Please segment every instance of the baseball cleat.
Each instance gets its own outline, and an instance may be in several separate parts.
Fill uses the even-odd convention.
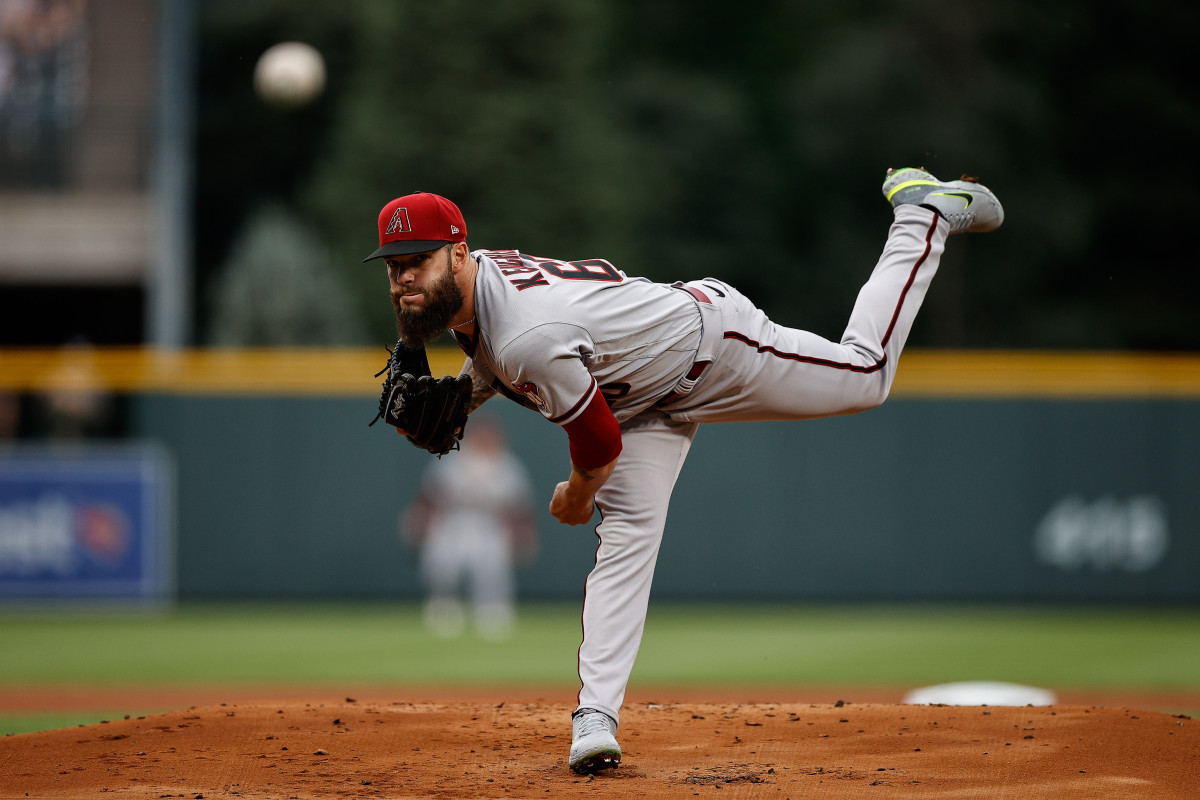
[[[993,193],[974,178],[965,175],[957,181],[941,181],[923,169],[903,168],[888,171],[881,191],[894,208],[906,204],[918,205],[934,211],[950,224],[950,234],[966,232],[987,232],[999,228],[1004,220],[1004,210]]]
[[[577,773],[586,774],[617,767],[620,763],[621,753],[620,747],[615,737],[617,722],[604,713],[590,708],[582,708],[572,714],[572,744],[569,757],[569,766]]]

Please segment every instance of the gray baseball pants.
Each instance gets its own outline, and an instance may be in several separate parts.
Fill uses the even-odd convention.
[[[642,637],[653,576],[673,488],[700,423],[765,420],[799,420],[856,413],[880,405],[889,394],[900,355],[943,252],[948,225],[929,210],[906,204],[897,208],[883,252],[859,295],[840,343],[807,332],[777,325],[736,289],[711,278],[687,284],[698,303],[711,305],[705,316],[706,338],[699,356],[711,359],[698,378],[690,382],[668,404],[642,413],[622,424],[623,450],[613,474],[595,498],[601,514],[595,564],[586,581],[583,611],[583,637],[578,659],[581,686],[577,706],[595,708],[617,720]]]

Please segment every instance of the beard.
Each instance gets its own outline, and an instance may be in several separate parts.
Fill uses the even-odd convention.
[[[421,292],[426,299],[422,307],[405,307],[398,296],[392,296],[399,336],[405,343],[425,345],[445,330],[464,303],[464,298],[447,260],[447,265],[441,277]]]

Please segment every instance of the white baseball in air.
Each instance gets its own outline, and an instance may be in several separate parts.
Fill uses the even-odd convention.
[[[282,107],[297,107],[305,105],[317,97],[324,88],[326,77],[324,60],[319,51],[305,43],[292,41],[279,43],[267,49],[259,58],[254,73],[254,86],[260,97],[270,104]]]

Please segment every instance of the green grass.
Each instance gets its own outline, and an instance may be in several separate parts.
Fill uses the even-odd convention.
[[[1064,689],[1200,690],[1200,610],[1184,608],[1115,608],[777,605],[715,606],[654,604],[633,680],[642,685],[834,686],[909,687],[958,680],[1001,680]],[[0,686],[198,686],[324,684],[333,687],[363,685],[517,685],[573,690],[580,626],[576,604],[525,606],[514,638],[502,643],[487,643],[471,635],[445,642],[426,634],[414,605],[377,603],[332,605],[183,605],[163,615],[39,613],[0,613]],[[0,716],[0,734],[60,727],[103,719],[101,712],[82,708],[79,714]]]
[[[89,712],[33,714],[0,714],[0,737],[14,734],[56,730],[73,727],[95,724],[108,720],[121,719],[127,712],[112,712],[100,710]]]
[[[426,634],[415,606],[390,604],[350,605],[218,605],[184,606],[165,616],[29,615],[0,617],[0,684],[65,683],[122,686],[148,684],[386,683],[391,682],[442,683],[492,682],[554,683],[573,676],[580,629],[577,610],[531,608],[524,611],[517,635],[509,641],[490,645],[473,636],[441,641]]]
[[[653,681],[825,684],[832,683],[884,686],[922,685],[953,680],[1000,680],[1070,688],[1200,689],[1200,612],[1194,609],[1119,609],[971,607],[868,607],[766,608],[743,613],[736,608],[669,608],[652,614],[639,665],[639,677]]]

